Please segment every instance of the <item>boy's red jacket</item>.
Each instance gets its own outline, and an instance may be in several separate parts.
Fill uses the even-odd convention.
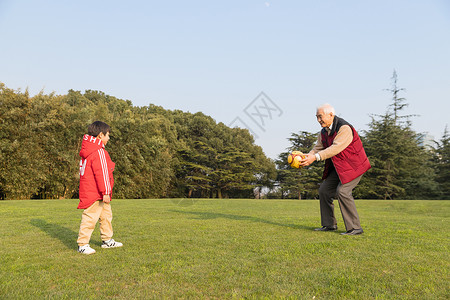
[[[79,201],[78,209],[84,209],[89,207],[98,200],[102,200],[105,194],[111,195],[114,183],[113,172],[115,167],[115,163],[111,159],[102,141],[92,136],[85,134],[83,138],[80,154],[81,158],[80,165],[80,172]]]

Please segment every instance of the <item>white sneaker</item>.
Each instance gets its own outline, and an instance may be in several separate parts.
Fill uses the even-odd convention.
[[[91,248],[89,244],[87,244],[83,246],[78,246],[78,252],[84,254],[88,255],[90,254],[94,254],[96,251],[92,248]]]
[[[107,241],[103,241],[101,247],[104,248],[109,248],[122,247],[123,245],[122,243],[114,241],[114,239],[111,239]]]

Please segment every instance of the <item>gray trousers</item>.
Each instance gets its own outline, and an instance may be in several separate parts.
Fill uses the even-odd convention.
[[[334,213],[334,208],[333,199],[337,198],[339,203],[346,230],[347,231],[354,229],[361,229],[360,221],[352,194],[353,189],[355,188],[361,179],[362,175],[350,182],[342,185],[335,170],[332,170],[320,186],[319,190],[321,221],[321,226],[332,227],[337,225],[336,219]]]

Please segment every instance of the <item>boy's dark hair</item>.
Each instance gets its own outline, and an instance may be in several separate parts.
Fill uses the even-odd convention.
[[[96,121],[94,122],[88,126],[88,134],[92,136],[96,137],[101,133],[103,133],[105,136],[109,131],[110,133],[110,126],[107,124],[103,122],[99,121]]]

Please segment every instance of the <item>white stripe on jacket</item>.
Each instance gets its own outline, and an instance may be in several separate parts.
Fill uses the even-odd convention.
[[[102,168],[103,175],[105,187],[105,194],[110,195],[111,193],[111,186],[110,182],[109,173],[108,167],[105,155],[105,152],[103,148],[102,148],[98,150],[99,155]]]

